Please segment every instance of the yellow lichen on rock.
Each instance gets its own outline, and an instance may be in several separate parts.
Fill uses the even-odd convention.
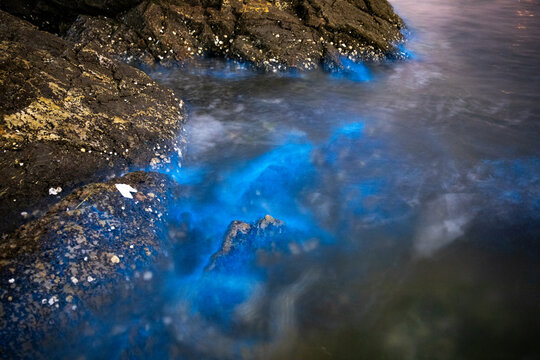
[[[24,137],[30,140],[39,140],[44,139],[51,140],[55,140],[59,139],[58,135],[51,133],[51,130],[58,126],[58,121],[61,121],[70,115],[51,100],[51,99],[40,97],[28,106],[17,113],[4,116],[4,121],[6,128],[16,132],[5,133],[4,136],[10,137],[18,137],[17,130],[24,130],[25,135]]]
[[[113,123],[116,124],[123,124],[127,123],[127,121],[117,116],[115,116],[113,120]]]
[[[62,87],[55,83],[56,82],[50,81],[52,82],[48,82],[49,87],[54,94],[55,96],[62,97],[66,94],[66,90]],[[49,77],[53,80],[57,80],[52,77]],[[44,73],[45,76],[48,76],[48,74]]]
[[[60,140],[61,136],[55,132],[61,124],[71,123],[72,128],[79,136],[83,137],[86,135],[87,129],[73,124],[73,119],[82,120],[82,115],[88,115],[90,111],[82,107],[79,108],[80,115],[68,110],[63,106],[61,106],[51,99],[40,96],[25,108],[14,114],[4,116],[5,126],[13,132],[3,134],[4,137],[13,138],[19,138],[23,135],[16,131],[24,130],[24,139],[35,141],[45,140],[54,141]]]
[[[266,1],[262,0],[246,0],[248,1],[244,1],[242,8],[242,12],[261,12],[268,13],[272,4]]]

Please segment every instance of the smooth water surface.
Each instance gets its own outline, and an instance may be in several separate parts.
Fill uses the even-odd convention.
[[[407,61],[352,67],[350,73],[258,74],[234,64],[209,61],[188,70],[156,70],[150,76],[174,89],[187,103],[190,115],[186,131],[188,142],[181,168],[168,169],[186,188],[172,214],[170,236],[175,245],[166,268],[153,274],[154,294],[101,324],[103,338],[92,341],[93,351],[87,357],[214,359],[540,359],[540,217],[540,3],[536,0],[395,0],[391,2],[409,26],[403,51],[410,55]],[[252,223],[267,214],[284,221],[291,232],[281,245],[288,250],[270,265],[233,258],[228,261],[243,263],[236,271],[213,274],[203,271],[213,253],[218,250],[229,222],[239,220]]]

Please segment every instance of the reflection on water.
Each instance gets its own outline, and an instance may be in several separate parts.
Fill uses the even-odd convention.
[[[118,304],[95,324],[101,337],[92,340],[90,357],[213,359],[263,358],[280,359],[537,359],[540,352],[535,336],[540,332],[540,234],[540,42],[540,4],[535,0],[477,0],[473,1],[393,0],[394,5],[410,27],[405,51],[411,56],[408,61],[368,66],[351,64],[346,74],[255,74],[241,66],[210,61],[190,70],[157,71],[151,76],[172,87],[187,100],[191,113],[187,130],[189,143],[181,168],[169,170],[185,188],[172,214],[170,236],[174,247],[168,262],[149,279],[153,288],[131,304]],[[272,263],[257,263],[257,253],[246,252],[228,260],[235,263],[234,271],[204,272],[210,258],[219,248],[228,224],[235,219],[252,223],[268,213],[286,222],[287,230],[281,237],[256,244],[263,250],[269,250],[271,241],[279,241],[279,256]]]

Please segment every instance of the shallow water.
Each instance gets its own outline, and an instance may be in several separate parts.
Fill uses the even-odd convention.
[[[188,142],[181,168],[167,169],[186,187],[171,220],[170,240],[174,244],[169,263],[152,275],[153,290],[148,297],[123,306],[123,311],[104,314],[86,357],[214,359],[264,358],[287,359],[540,359],[536,336],[540,330],[540,46],[540,3],[536,0],[459,0],[448,2],[429,0],[395,0],[391,2],[409,26],[405,48],[409,60],[353,68],[346,74],[256,74],[238,65],[209,61],[186,70],[156,70],[150,76],[171,87],[186,100],[190,114],[186,132]],[[288,252],[268,266],[233,258],[229,261],[244,263],[233,273],[204,274],[204,268],[219,246],[229,223],[234,220],[253,222],[267,214],[283,220],[291,232],[281,240]]]

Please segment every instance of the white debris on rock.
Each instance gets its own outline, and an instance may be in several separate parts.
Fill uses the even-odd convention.
[[[51,305],[56,304],[54,303],[58,302],[58,299],[56,295],[52,296],[48,301],[48,304]]]
[[[120,259],[117,255],[113,255],[110,260],[112,262],[110,263],[116,264],[120,263]]]
[[[55,188],[50,188],[49,191],[49,195],[58,195],[61,191],[62,193],[62,189],[61,187],[57,187]]]
[[[133,199],[132,192],[136,194],[137,190],[131,186],[127,184],[116,184],[115,186],[122,195],[123,196],[127,198]]]

